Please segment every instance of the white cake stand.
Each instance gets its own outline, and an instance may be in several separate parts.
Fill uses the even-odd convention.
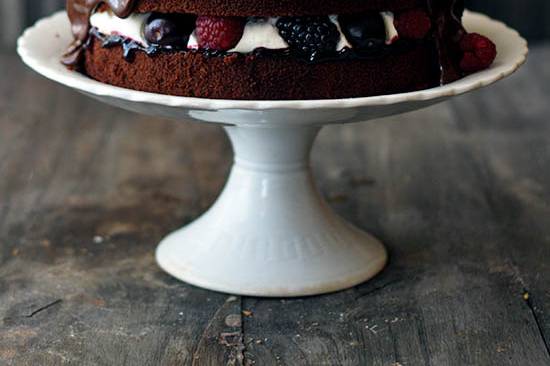
[[[331,123],[359,122],[419,109],[442,101],[448,98],[491,84],[511,74],[524,63],[528,51],[526,42],[517,32],[481,14],[465,13],[466,29],[488,35],[497,44],[499,55],[492,68],[446,86],[417,92],[364,98],[302,101],[239,101],[178,97],[134,91],[100,83],[63,67],[58,61],[71,39],[69,24],[64,11],[40,21],[25,32],[18,42],[18,51],[24,62],[42,75],[107,103],[133,111],[150,115],[224,124],[235,150],[235,162],[225,188],[216,203],[204,214],[190,225],[171,234],[160,243],[156,253],[157,262],[167,272],[181,280],[205,288],[235,294],[266,296],[295,296],[319,294],[347,288],[368,280],[383,268],[387,260],[386,250],[377,239],[345,222],[332,211],[316,190],[309,168],[309,154],[316,136],[323,125]]]

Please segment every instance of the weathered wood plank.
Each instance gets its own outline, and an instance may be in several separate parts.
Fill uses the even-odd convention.
[[[228,296],[197,289],[180,283],[161,272],[154,263],[153,250],[162,236],[198,215],[214,198],[223,182],[230,160],[230,147],[224,138],[203,147],[205,160],[193,161],[190,150],[204,139],[220,136],[222,131],[191,125],[182,129],[179,123],[154,121],[100,105],[24,70],[15,57],[1,55],[0,64],[12,70],[15,76],[0,86],[2,98],[0,158],[1,162],[0,199],[2,209],[0,217],[0,363],[23,365],[50,365],[67,364],[94,365],[152,365],[197,364],[197,360],[239,361],[241,349],[218,338],[220,334],[239,331],[238,327],[226,325],[225,318],[233,314],[240,316],[240,300],[226,301]],[[165,154],[166,159],[158,161],[157,154]],[[204,172],[195,178],[197,166]],[[216,156],[217,164],[209,163]]]

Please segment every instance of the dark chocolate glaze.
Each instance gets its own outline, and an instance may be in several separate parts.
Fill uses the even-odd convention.
[[[456,80],[463,76],[458,64],[461,57],[461,51],[459,45],[460,40],[466,32],[462,24],[461,18],[464,10],[464,0],[427,0],[428,10],[432,18],[434,26],[434,35],[440,68],[440,85],[446,84]]]
[[[86,42],[89,36],[90,26],[90,17],[99,4],[105,3],[118,17],[124,18],[129,16],[134,8],[136,0],[67,0],[66,6],[69,19],[71,23],[71,29],[74,36],[75,40],[65,55],[62,60],[65,65],[73,67],[77,67],[81,59],[83,46]]]

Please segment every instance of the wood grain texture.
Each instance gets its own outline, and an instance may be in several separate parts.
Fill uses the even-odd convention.
[[[548,290],[550,246],[550,176],[547,172],[550,161],[550,65],[550,46],[535,48],[525,69],[505,82],[429,109],[376,122],[325,128],[313,152],[314,169],[322,191],[340,215],[380,237],[391,251],[391,263],[383,273],[366,284],[336,294],[291,300],[236,297],[206,291],[178,282],[162,272],[154,263],[153,250],[163,235],[196,217],[212,203],[226,179],[232,156],[229,143],[219,127],[152,119],[108,107],[43,79],[23,67],[13,54],[0,53],[0,69],[5,70],[0,90],[0,365],[228,365],[550,365],[550,294]]]

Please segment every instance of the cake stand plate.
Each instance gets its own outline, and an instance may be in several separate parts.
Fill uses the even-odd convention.
[[[167,236],[160,244],[156,253],[157,262],[167,272],[181,280],[205,288],[235,294],[263,296],[297,296],[319,294],[347,288],[368,280],[382,270],[387,260],[387,251],[377,239],[347,223],[333,212],[316,190],[309,168],[309,154],[316,136],[323,125],[331,123],[359,122],[419,109],[442,101],[446,99],[493,83],[511,74],[524,63],[528,51],[526,42],[517,32],[483,15],[469,12],[465,14],[464,22],[467,29],[487,35],[497,44],[499,54],[493,66],[489,69],[445,86],[416,92],[372,97],[330,100],[280,101],[242,101],[179,97],[135,91],[103,84],[78,73],[70,71],[60,64],[59,58],[71,40],[70,26],[64,11],[41,20],[22,35],[18,43],[18,52],[26,64],[44,76],[109,104],[148,115],[223,124],[231,140],[235,153],[235,162],[226,185],[218,200],[205,214],[189,225]]]

